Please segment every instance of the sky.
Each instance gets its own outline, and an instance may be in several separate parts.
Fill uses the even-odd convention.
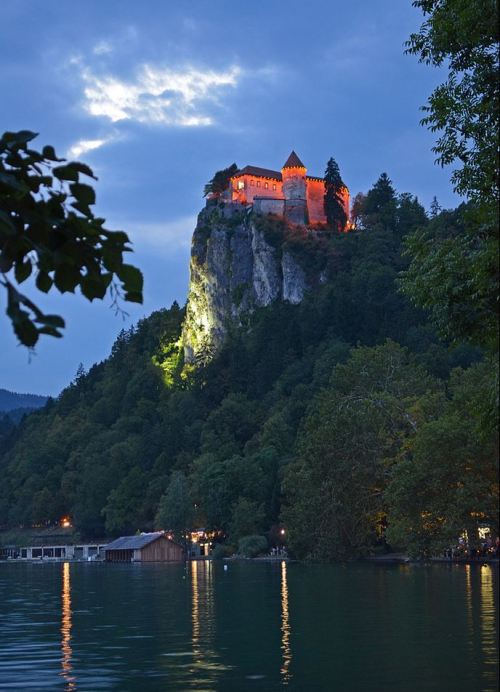
[[[352,196],[371,187],[381,173],[386,170],[398,192],[413,192],[428,209],[434,195],[445,208],[459,203],[449,184],[450,172],[435,165],[432,147],[436,136],[420,126],[421,107],[444,75],[440,70],[419,64],[415,56],[404,55],[404,41],[421,25],[422,17],[409,0],[298,0],[237,3],[226,0],[171,2],[160,0],[87,0],[77,3],[48,0],[3,0],[0,4],[0,55],[1,131],[27,129],[40,133],[33,146],[53,145],[59,155],[88,163],[97,175],[95,213],[107,220],[107,228],[127,231],[135,251],[127,260],[143,270],[145,284],[143,305],[125,305],[128,316],[114,314],[110,298],[91,304],[78,294],[31,295],[44,310],[63,315],[67,325],[63,339],[42,338],[32,355],[18,344],[5,315],[5,296],[0,293],[0,389],[56,396],[74,377],[80,363],[86,368],[106,358],[119,331],[174,301],[184,305],[188,290],[190,240],[203,203],[203,186],[217,170],[236,162],[240,167],[251,164],[279,170],[293,148],[313,175],[323,175],[327,159],[334,156]]]

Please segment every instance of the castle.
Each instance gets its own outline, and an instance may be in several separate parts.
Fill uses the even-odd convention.
[[[230,179],[229,187],[222,196],[223,201],[253,206],[254,212],[262,214],[274,214],[285,218],[294,224],[323,224],[327,221],[324,210],[325,183],[323,178],[307,175],[307,169],[293,150],[280,172],[250,165],[245,166]],[[349,190],[343,187],[342,195],[345,212],[349,219]]]

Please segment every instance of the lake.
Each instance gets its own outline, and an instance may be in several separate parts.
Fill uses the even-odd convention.
[[[0,563],[0,689],[41,690],[168,690],[286,690],[364,691],[451,691],[496,690],[498,629],[498,571],[496,567],[439,565],[428,566],[356,564],[346,566],[231,562],[226,570],[220,561],[184,564]]]

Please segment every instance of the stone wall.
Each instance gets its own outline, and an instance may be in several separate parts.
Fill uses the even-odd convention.
[[[326,223],[326,217],[324,213],[324,196],[325,192],[324,183],[322,180],[307,179],[307,201],[309,220],[310,224],[321,223]]]
[[[285,200],[285,218],[292,223],[303,225],[307,223],[307,204],[306,199],[300,199],[294,198]]]
[[[306,186],[305,169],[283,169],[282,173],[283,179],[283,195],[286,200],[299,199],[301,200],[306,198]]]
[[[285,208],[285,199],[260,197],[253,197],[253,209],[255,213],[262,214],[275,214],[280,216],[284,216]]]

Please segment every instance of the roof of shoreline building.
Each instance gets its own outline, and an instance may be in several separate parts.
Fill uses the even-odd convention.
[[[145,533],[137,535],[120,537],[105,546],[105,550],[129,550],[140,549],[148,545],[158,539],[159,537],[164,536],[164,532],[153,532],[151,533]]]

